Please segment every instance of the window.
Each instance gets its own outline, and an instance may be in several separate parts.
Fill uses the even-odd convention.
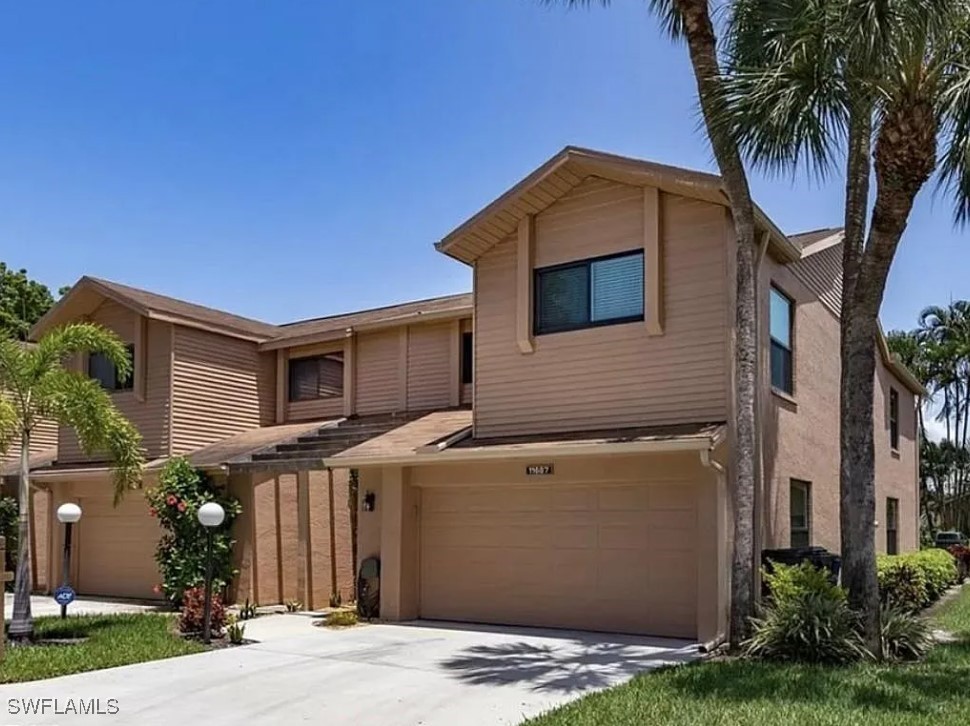
[[[892,555],[898,554],[898,538],[899,500],[896,498],[887,498],[886,503],[886,550],[887,554]]]
[[[771,384],[774,388],[789,394],[793,393],[793,360],[792,349],[793,305],[792,300],[773,286],[770,292]]]
[[[116,392],[133,390],[134,378],[134,346],[130,344],[126,346],[127,357],[132,365],[130,374],[125,380],[121,379],[115,366],[107,357],[100,353],[91,353],[88,358],[88,374],[91,379],[97,380],[106,391]]]
[[[811,486],[810,482],[792,479],[790,483],[790,547],[809,547],[811,540],[810,532],[811,520]]]
[[[469,384],[473,382],[473,332],[463,332],[461,340],[461,384]]]
[[[889,425],[891,449],[895,451],[899,450],[899,398],[898,391],[894,388],[890,388],[889,403]]]
[[[539,269],[535,270],[535,331],[537,335],[640,320],[644,319],[644,256],[642,251],[638,251]]]
[[[344,366],[342,352],[312,357],[293,359],[289,361],[289,401],[293,402],[338,397],[343,395]]]

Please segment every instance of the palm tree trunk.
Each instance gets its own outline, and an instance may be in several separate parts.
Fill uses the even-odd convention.
[[[674,0],[675,8],[681,17],[706,128],[731,207],[737,242],[735,381],[735,427],[733,507],[734,523],[731,588],[730,644],[736,648],[747,635],[755,603],[755,533],[757,356],[755,242],[754,208],[737,143],[716,122],[723,99],[720,85],[716,41],[707,0]]]
[[[29,429],[24,428],[21,439],[21,452],[19,487],[18,558],[15,580],[13,614],[8,633],[9,637],[15,641],[29,640],[33,635],[33,624],[30,599],[32,588],[31,567],[29,547],[30,527],[30,484],[29,480],[31,435]]]

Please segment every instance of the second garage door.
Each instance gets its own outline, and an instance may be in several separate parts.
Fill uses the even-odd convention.
[[[423,618],[689,637],[695,637],[697,604],[696,489],[690,484],[629,485],[446,487],[422,489],[420,545],[420,611]]]
[[[113,507],[111,495],[82,497],[78,500],[84,514],[79,525],[76,555],[78,559],[78,592],[87,595],[152,599],[160,597],[152,591],[160,579],[153,555],[161,533],[156,520],[150,516],[143,496],[138,492],[130,492],[118,506]]]

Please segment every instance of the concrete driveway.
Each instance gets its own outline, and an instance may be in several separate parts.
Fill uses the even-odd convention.
[[[140,603],[126,600],[77,598],[68,608],[69,615],[91,615],[146,612],[160,610],[164,610],[164,605]],[[51,596],[33,595],[31,599],[31,609],[33,617],[60,615],[60,607]],[[14,597],[12,593],[5,593],[4,614],[5,620],[10,621],[12,614]]]
[[[361,726],[464,726],[512,724],[595,690],[623,682],[639,672],[667,664],[679,664],[697,658],[697,646],[685,641],[532,629],[423,623],[400,625],[365,625],[337,632],[311,626],[309,619],[291,615],[264,617],[251,622],[247,634],[262,641],[249,646],[38,682],[0,687],[0,705],[6,723],[75,725],[105,723],[105,716],[49,715],[45,718],[12,713],[9,699],[56,698],[63,713],[67,699],[100,699],[104,709],[108,699],[116,699],[119,713],[107,719],[112,723],[147,726],[203,720],[210,726],[316,723]]]

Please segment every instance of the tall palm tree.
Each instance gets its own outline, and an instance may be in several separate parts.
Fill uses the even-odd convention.
[[[970,219],[970,18],[965,0],[734,0],[728,36],[726,98],[720,123],[730,130],[752,161],[770,170],[790,169],[806,162],[815,173],[827,173],[837,156],[844,156],[846,181],[841,340],[841,416],[840,513],[843,574],[852,605],[862,613],[868,647],[880,653],[878,586],[875,569],[875,517],[873,399],[878,316],[889,270],[918,192],[938,168],[942,186],[953,196],[958,221]],[[870,173],[877,183],[871,216],[867,225]],[[938,159],[937,144],[942,139],[942,157]]]
[[[133,425],[119,412],[99,383],[78,372],[65,369],[63,362],[80,353],[101,353],[114,364],[122,379],[131,374],[131,366],[125,346],[116,335],[96,325],[83,323],[68,325],[50,332],[35,345],[26,345],[11,339],[0,339],[0,423],[6,437],[20,440],[20,455],[18,557],[13,615],[9,630],[10,638],[21,640],[32,637],[33,627],[30,604],[32,585],[29,551],[30,514],[30,472],[29,459],[33,430],[43,421],[53,421],[73,429],[86,453],[105,452],[113,462],[116,503],[126,490],[140,483],[143,460],[140,435]]]
[[[686,42],[706,130],[730,205],[737,243],[736,254],[735,437],[732,467],[734,482],[732,508],[734,520],[731,590],[730,642],[735,648],[748,634],[755,601],[755,517],[754,504],[756,475],[757,338],[756,325],[756,252],[754,207],[739,147],[733,136],[717,123],[725,100],[715,29],[709,0],[646,0],[650,8],[658,17],[664,30],[674,38]],[[588,6],[597,0],[541,0],[547,4],[561,2],[569,6]],[[598,0],[601,5],[608,6],[611,0]]]

